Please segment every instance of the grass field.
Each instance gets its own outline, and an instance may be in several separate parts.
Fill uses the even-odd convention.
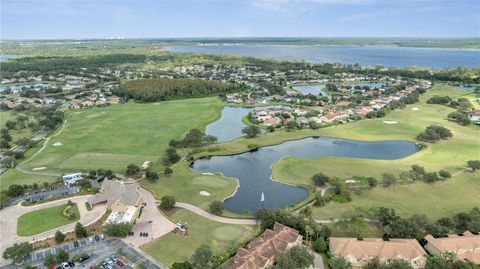
[[[174,233],[170,233],[153,241],[139,247],[154,258],[167,266],[171,266],[175,262],[182,262],[190,259],[195,250],[203,244],[209,245],[217,253],[236,247],[256,235],[256,226],[234,225],[218,223],[204,218],[186,210],[179,209],[170,216],[173,222],[179,222],[187,224],[188,228],[188,235],[182,236]]]
[[[67,111],[66,116],[67,123],[65,130],[59,135],[52,139],[46,149],[24,167],[30,169],[37,167],[48,167],[43,171],[54,172],[64,172],[85,171],[98,168],[111,169],[116,172],[124,172],[126,166],[131,163],[139,165],[144,161],[149,160],[155,163],[159,163],[168,144],[172,138],[179,138],[191,128],[201,128],[219,116],[223,104],[217,97],[206,98],[188,99],[146,104],[142,104],[131,102],[125,105],[119,105],[93,108],[88,110]],[[55,142],[62,142],[62,146],[53,147]]]
[[[42,209],[35,211],[27,213],[19,217],[17,225],[17,234],[20,236],[30,236],[34,235],[54,229],[79,220],[80,216],[77,205],[75,203],[73,207],[73,211],[76,215],[76,218],[72,220],[68,220],[67,218],[62,215],[63,210],[65,209],[66,205],[61,205],[53,207]]]
[[[200,173],[193,173],[189,171],[187,162],[182,162],[173,169],[173,174],[166,176],[162,174],[159,179],[154,183],[147,180],[142,180],[141,185],[154,193],[155,197],[158,199],[165,195],[173,195],[177,201],[191,203],[203,209],[207,210],[211,201],[216,200],[222,201],[225,197],[233,193],[237,184],[233,179],[229,179],[219,175],[203,175]],[[210,196],[204,196],[200,194],[201,190],[210,193]]]

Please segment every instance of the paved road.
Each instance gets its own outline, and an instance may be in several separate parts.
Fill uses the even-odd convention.
[[[94,223],[103,215],[106,210],[106,205],[97,205],[90,211],[86,210],[85,203],[90,195],[71,197],[46,203],[29,206],[26,207],[19,204],[5,208],[0,211],[0,243],[0,253],[3,253],[5,249],[15,243],[26,242],[30,242],[43,239],[54,236],[55,232],[59,230],[65,233],[68,232],[73,231],[76,222],[33,236],[25,237],[18,236],[16,232],[18,218],[22,215],[29,212],[58,205],[66,204],[68,200],[77,203],[80,215],[80,222],[84,225],[88,225]],[[0,266],[4,265],[9,263],[0,255]]]
[[[215,215],[193,205],[186,203],[176,202],[175,206],[186,209],[201,216],[206,218],[217,222],[229,224],[250,225],[255,225],[256,221],[252,219],[242,219],[228,218]]]

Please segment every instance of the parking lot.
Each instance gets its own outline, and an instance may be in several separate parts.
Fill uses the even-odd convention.
[[[62,197],[74,194],[80,191],[80,186],[66,186],[62,184],[61,185],[53,186],[46,188],[42,188],[35,190],[30,191],[18,197],[12,199],[8,201],[7,206],[14,205],[23,200],[30,202],[36,202],[53,198]]]
[[[118,239],[108,239],[90,242],[90,239],[83,239],[78,241],[78,247],[74,246],[74,242],[70,242],[56,247],[33,252],[25,259],[25,263],[33,266],[37,266],[37,268],[43,268],[43,264],[46,257],[50,254],[55,255],[62,249],[69,253],[70,259],[74,256],[86,254],[90,255],[90,258],[80,264],[76,264],[74,268],[89,268],[97,265],[101,265],[104,260],[111,257],[113,254],[117,256],[118,249],[122,249],[123,256],[128,258],[132,264],[127,264],[123,266],[119,266],[113,263],[112,268],[131,268],[143,260],[146,268],[160,269],[161,267],[122,241]],[[23,268],[24,266],[9,265],[9,266],[4,267],[5,269],[16,268]]]

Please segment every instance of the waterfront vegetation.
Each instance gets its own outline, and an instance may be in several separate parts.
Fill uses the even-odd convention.
[[[70,205],[62,205],[41,209],[27,213],[19,217],[17,227],[17,234],[20,236],[30,236],[42,233],[65,225],[79,220],[80,216],[77,204],[74,203]],[[69,216],[74,216],[73,218]]]
[[[141,246],[141,248],[151,256],[167,266],[171,266],[175,262],[182,262],[190,259],[195,250],[203,244],[210,246],[215,254],[219,254],[228,250],[234,250],[253,237],[257,232],[257,226],[240,225],[224,224],[206,219],[195,214],[195,213],[182,209],[175,209],[168,213],[169,217],[173,222],[178,223],[186,224],[188,228],[188,235],[182,235],[179,233],[170,233]]]

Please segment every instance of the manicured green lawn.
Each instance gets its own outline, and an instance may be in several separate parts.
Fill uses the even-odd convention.
[[[241,243],[245,242],[255,236],[257,227],[253,226],[224,224],[208,220],[195,214],[186,210],[180,209],[171,215],[172,221],[177,222],[186,223],[188,227],[188,235],[184,236],[173,233],[170,233],[140,247],[143,250],[166,266],[170,266],[175,262],[182,262],[190,259],[195,250],[203,244],[209,245],[217,254],[231,248],[238,247]]]
[[[24,166],[25,168],[46,167],[48,172],[63,172],[86,171],[99,168],[110,169],[116,172],[124,172],[127,165],[133,163],[139,165],[148,159],[158,165],[169,142],[173,138],[179,138],[193,128],[204,128],[206,124],[215,120],[220,114],[223,103],[216,97],[188,99],[144,104],[131,102],[127,104],[93,108],[88,110],[81,110],[67,111],[66,116],[67,124],[65,130],[59,135],[51,139],[46,149],[33,160]],[[62,146],[53,147],[55,142],[62,142]]]
[[[66,204],[53,207],[38,210],[27,213],[19,217],[17,225],[17,234],[20,236],[30,236],[42,233],[65,225],[71,223],[78,221],[80,218],[80,216],[77,205],[75,203],[72,209],[76,216],[76,218],[72,220],[69,220],[61,214],[67,205]]]
[[[193,173],[189,171],[187,162],[182,162],[173,169],[173,174],[166,176],[161,174],[158,180],[154,183],[147,180],[142,180],[141,185],[154,193],[155,197],[158,199],[165,195],[173,195],[177,201],[190,203],[206,210],[212,200],[222,200],[234,192],[236,185],[236,181],[233,179],[226,178],[220,175],[203,175],[200,173]],[[201,190],[210,193],[210,196],[205,196],[200,194]]]

